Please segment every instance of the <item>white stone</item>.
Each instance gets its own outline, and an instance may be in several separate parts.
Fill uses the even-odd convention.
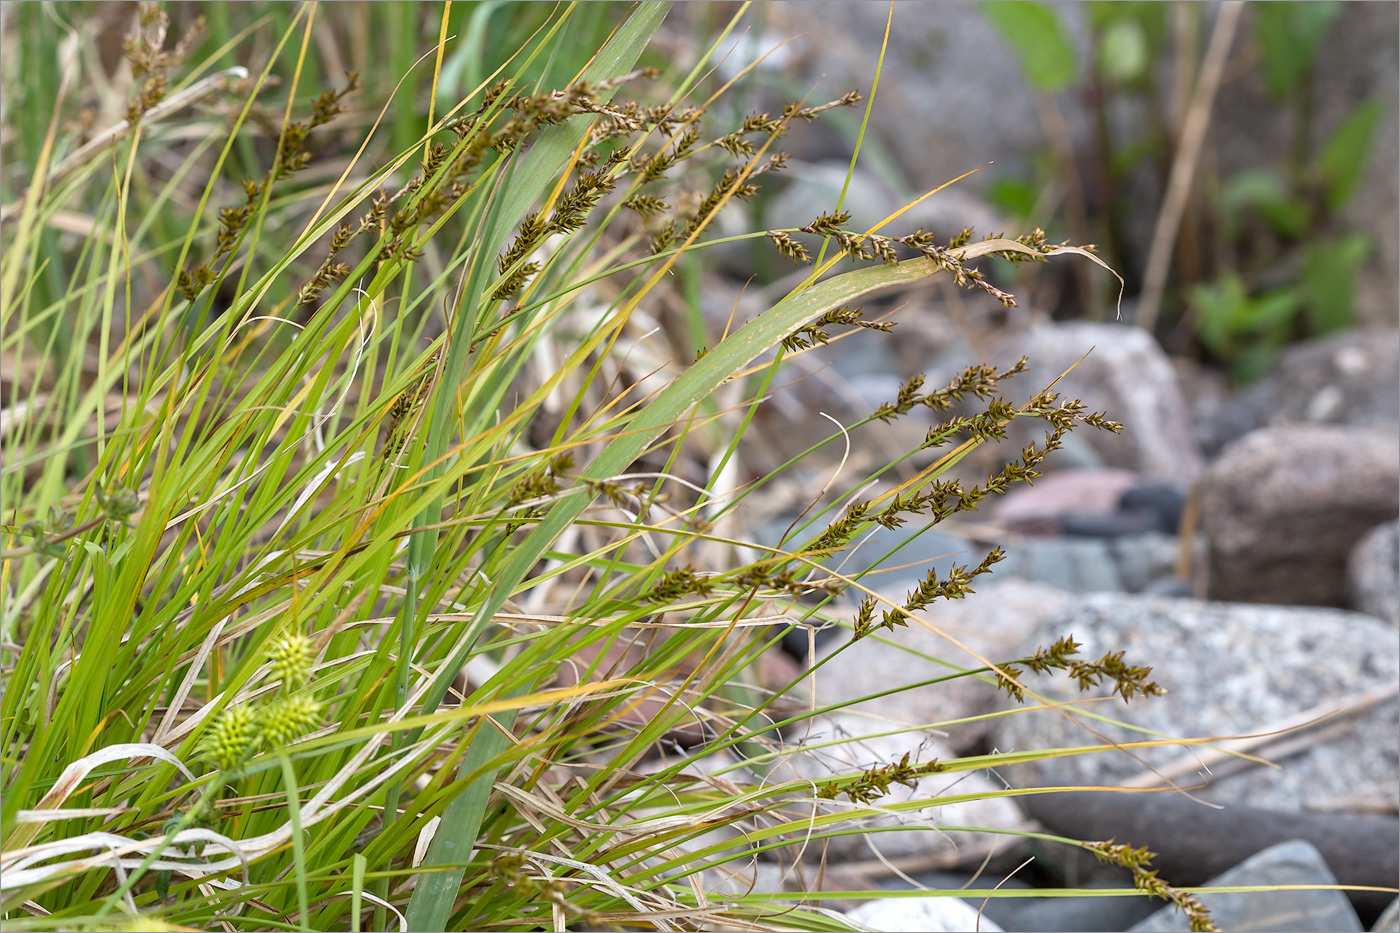
[[[978,910],[967,902],[957,897],[903,897],[868,901],[847,913],[850,919],[872,930],[906,933],[961,933],[965,931],[978,931],[982,933],[1000,933],[1002,928],[985,916],[979,917]]]
[[[916,623],[882,634],[886,640],[870,636],[847,648],[815,674],[818,703],[852,702],[851,710],[880,716],[901,724],[917,727],[989,713],[996,708],[1000,691],[992,684],[971,676],[906,690],[894,695],[855,704],[858,698],[950,674],[952,670],[928,658],[934,657],[963,668],[984,667],[983,661],[952,643],[944,633],[993,664],[1013,659],[1025,638],[1043,616],[1070,598],[1066,593],[1049,586],[1012,579],[988,582],[986,577],[976,583],[977,592],[963,599],[939,601],[920,614],[933,628]],[[967,748],[986,733],[986,721],[952,726],[939,736],[954,748]],[[911,583],[882,586],[883,595],[899,605]],[[823,656],[832,654],[850,638],[847,633],[820,649]],[[806,680],[798,689],[805,700]]]
[[[818,814],[874,810],[912,801],[929,801],[926,807],[854,817],[846,826],[874,827],[882,832],[840,835],[816,842],[806,840],[804,831],[794,831],[790,836],[805,858],[820,859],[824,844],[829,860],[875,860],[877,852],[886,858],[935,858],[951,866],[966,860],[978,861],[999,838],[969,830],[945,830],[944,825],[1008,830],[1025,827],[1025,821],[1010,798],[989,796],[1001,788],[980,772],[950,771],[921,776],[909,786],[891,783],[887,794],[868,805],[855,803],[843,795],[834,800],[816,799],[814,788],[806,799],[787,808],[790,814],[810,806]],[[957,754],[928,732],[913,730],[887,735],[871,735],[899,727],[846,712],[814,718],[801,739],[801,746],[785,757],[767,777],[768,783],[817,782],[899,762],[907,752],[910,765],[956,760]],[[937,797],[973,795],[973,799],[939,805]]]

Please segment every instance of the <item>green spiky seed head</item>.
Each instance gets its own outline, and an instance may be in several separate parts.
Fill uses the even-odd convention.
[[[204,753],[220,770],[227,770],[242,762],[251,750],[258,736],[258,714],[248,705],[239,705],[227,709],[212,726],[204,741]]]
[[[286,745],[312,730],[319,721],[321,704],[308,695],[292,695],[279,698],[264,708],[261,715],[263,737],[269,745],[276,746]]]
[[[273,640],[268,652],[273,677],[282,680],[286,688],[292,689],[301,686],[310,678],[314,657],[314,644],[309,636],[297,632]]]

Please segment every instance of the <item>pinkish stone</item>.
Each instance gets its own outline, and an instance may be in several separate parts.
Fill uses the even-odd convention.
[[[1115,512],[1122,494],[1140,480],[1140,475],[1128,470],[1109,468],[1065,469],[1048,473],[1030,485],[1019,486],[1004,496],[990,502],[984,507],[990,519],[1015,529],[1033,533],[1047,531],[1052,534],[1061,519],[1074,515]]]

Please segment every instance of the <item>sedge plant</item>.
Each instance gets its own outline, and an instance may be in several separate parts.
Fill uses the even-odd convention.
[[[745,433],[783,361],[848,330],[892,327],[861,311],[866,296],[940,275],[1008,302],[978,261],[1040,262],[1085,249],[1001,236],[851,229],[839,204],[818,208],[804,228],[716,237],[713,220],[785,167],[781,141],[792,124],[864,102],[854,93],[710,126],[705,57],[691,72],[657,71],[642,58],[669,5],[646,1],[619,18],[594,56],[558,86],[530,80],[566,41],[579,5],[560,5],[461,100],[433,111],[406,147],[401,102],[365,101],[358,75],[322,87],[304,67],[322,11],[279,6],[195,65],[160,7],[143,5],[125,48],[132,76],[124,119],[85,146],[62,121],[86,67],[76,52],[65,59],[46,131],[5,187],[3,211],[4,535],[0,580],[3,699],[3,920],[17,929],[846,929],[842,916],[781,892],[717,890],[716,870],[860,829],[889,787],[938,771],[975,771],[1017,756],[882,764],[821,780],[769,780],[794,728],[824,710],[792,702],[799,684],[764,684],[755,672],[786,630],[837,627],[847,641],[896,635],[935,600],[961,597],[1002,555],[924,579],[903,603],[882,598],[836,560],[866,530],[912,522],[933,525],[1033,477],[1069,430],[1120,427],[1046,387],[1012,403],[1003,387],[1024,365],[973,365],[946,387],[911,378],[893,398],[829,440],[925,410],[936,417],[921,445],[813,506],[778,546],[754,541],[742,512],[775,476],[744,479]],[[673,269],[735,239],[793,260],[801,280],[758,316],[711,330],[693,306],[667,317]],[[1036,655],[945,675],[984,678],[1023,699],[1023,674],[1059,669],[1128,698],[1160,689],[1120,655],[1084,661],[1068,639]],[[957,478],[956,467],[1020,417],[1043,420],[1047,433],[980,484]],[[1153,876],[1143,849],[1090,843],[1210,928],[1201,905]],[[423,54],[416,83],[435,86],[452,48]],[[687,768],[722,752],[732,763],[712,777]],[[859,494],[877,476],[900,477],[884,494]],[[255,34],[267,55],[240,58],[241,40]]]

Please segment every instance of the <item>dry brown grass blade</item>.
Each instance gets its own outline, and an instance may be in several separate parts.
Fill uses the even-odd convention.
[[[148,125],[197,102],[218,90],[225,88],[230,80],[245,80],[248,76],[247,68],[233,66],[211,75],[172,95],[144,113],[142,125]],[[64,158],[43,180],[45,185],[53,185],[84,163],[93,155],[123,138],[132,130],[131,124],[124,119],[96,135],[87,143]],[[0,208],[0,223],[10,222],[22,208],[27,192],[18,199]]]
[[[1163,205],[1158,217],[1149,252],[1135,323],[1149,332],[1154,328],[1170,265],[1174,247],[1209,124],[1212,106],[1244,4],[1241,0],[1228,0],[1221,6],[1191,102],[1185,118]]]
[[[151,758],[173,765],[190,781],[195,781],[194,775],[179,758],[160,746],[147,743],[129,743],[102,748],[73,762],[66,767],[58,779],[32,811],[23,811],[37,816],[46,810],[54,810],[76,791],[78,787],[91,771],[103,764],[121,760]],[[21,821],[31,824],[15,831],[7,841],[9,848],[2,857],[7,861],[13,858],[15,850],[22,850],[39,831],[43,819],[33,818]]]

